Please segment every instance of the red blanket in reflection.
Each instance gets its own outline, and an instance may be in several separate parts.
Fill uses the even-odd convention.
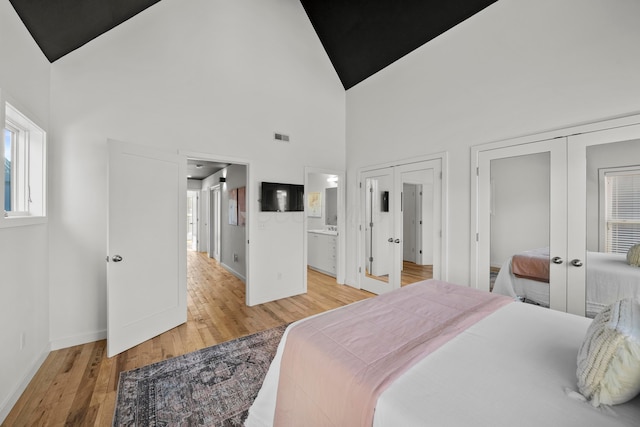
[[[515,276],[542,282],[549,282],[549,267],[550,263],[549,258],[549,248],[547,247],[522,252],[512,256],[512,271]]]

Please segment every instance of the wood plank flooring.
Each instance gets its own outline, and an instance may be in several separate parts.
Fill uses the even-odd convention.
[[[335,279],[308,269],[308,290],[306,294],[251,307],[245,305],[245,287],[243,283],[221,267],[204,253],[188,252],[188,322],[110,359],[106,357],[106,340],[99,341],[51,352],[1,426],[110,426],[114,412],[117,386],[120,372],[163,360],[222,342],[267,329],[373,296],[373,294],[335,283]]]
[[[409,261],[403,261],[403,269],[401,273],[401,286],[405,286],[420,281],[433,278],[433,265],[419,265]]]

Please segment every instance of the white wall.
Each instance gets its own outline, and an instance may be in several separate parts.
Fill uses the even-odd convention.
[[[19,396],[49,351],[49,298],[47,274],[48,264],[48,224],[0,229],[0,326],[0,408],[0,423],[4,419]],[[0,82],[1,96],[8,96],[13,105],[26,114],[43,129],[47,130],[49,117],[49,77],[50,65],[33,40],[10,4],[8,0],[0,0]],[[24,334],[24,348],[20,350],[22,334]]]
[[[52,338],[54,347],[93,340],[106,329],[106,278],[104,261],[106,244],[106,138],[110,138],[205,155],[246,159],[251,162],[250,198],[247,205],[250,212],[250,303],[255,304],[300,293],[303,285],[303,224],[295,215],[270,215],[258,212],[258,186],[260,181],[303,183],[304,166],[345,168],[345,92],[300,3],[295,0],[190,0],[164,0],[52,64],[51,86],[53,136],[57,145],[51,153],[51,306]],[[273,142],[274,130],[291,135],[291,143]],[[275,255],[282,261],[272,262]]]
[[[451,264],[443,276],[453,282],[469,284],[470,222],[470,146],[640,111],[640,55],[636,55],[640,34],[637,18],[640,14],[640,3],[635,0],[501,0],[373,76],[347,91],[347,148],[348,194],[357,194],[355,184],[358,167],[445,151],[449,153],[448,186],[449,204],[448,251]],[[347,262],[347,282],[356,284],[357,197],[348,197]]]

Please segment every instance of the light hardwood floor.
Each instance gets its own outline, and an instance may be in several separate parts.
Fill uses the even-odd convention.
[[[1,426],[110,426],[114,411],[119,372],[136,368],[239,337],[267,329],[373,296],[373,294],[347,286],[337,285],[334,279],[311,270],[308,271],[308,293],[252,307],[246,307],[244,284],[202,253],[188,252],[188,319],[186,323],[110,359],[106,357],[106,341],[99,341],[51,352]]]
[[[403,261],[403,269],[401,275],[401,286],[405,286],[420,281],[433,278],[433,265],[418,265],[412,262],[407,261]]]

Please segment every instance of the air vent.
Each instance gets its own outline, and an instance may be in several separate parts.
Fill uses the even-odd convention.
[[[274,135],[274,139],[278,141],[287,142],[291,141],[289,135],[287,135],[279,133],[275,133]]]

